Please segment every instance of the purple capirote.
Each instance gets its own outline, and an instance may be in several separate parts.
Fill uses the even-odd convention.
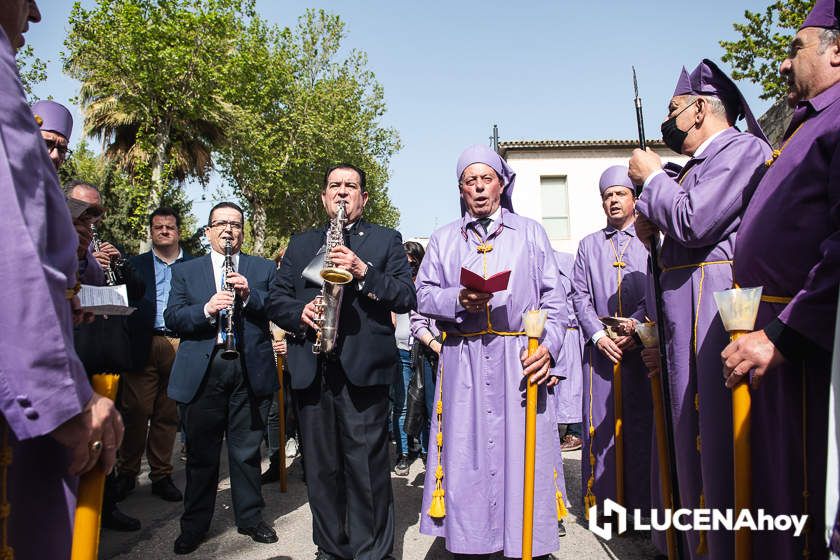
[[[0,27],[0,203],[4,210],[5,226],[12,236],[0,265],[0,281],[6,290],[3,307],[4,315],[12,322],[0,338],[0,384],[3,388],[0,410],[10,433],[12,459],[6,482],[10,507],[7,535],[16,558],[68,558],[70,554],[78,478],[68,475],[69,451],[48,435],[62,424],[81,413],[93,394],[83,367],[74,350],[71,306],[66,294],[76,283],[78,238],[54,168],[50,160],[20,82],[12,47]]]
[[[814,6],[805,19],[799,30],[809,27],[817,27],[833,29],[840,27],[840,3],[836,0],[816,0]]]
[[[614,186],[622,186],[627,188],[635,194],[635,188],[630,179],[628,173],[628,167],[621,165],[613,165],[615,166],[608,167],[602,174],[599,181],[599,189],[602,196],[607,189]]]
[[[474,163],[481,163],[489,166],[495,170],[502,182],[503,188],[500,199],[500,205],[513,214],[512,193],[515,183],[516,174],[503,158],[490,148],[484,145],[477,144],[466,148],[459,156],[456,167],[456,179],[459,183],[465,169]],[[467,214],[467,210],[463,200],[460,201],[461,215]]]
[[[66,107],[54,101],[48,100],[41,100],[33,104],[31,109],[33,114],[36,118],[36,122],[40,120],[39,125],[42,130],[53,132],[60,135],[69,140],[72,134],[73,120],[71,113]]]
[[[747,126],[747,132],[770,144],[753,114],[746,100],[734,82],[712,61],[704,58],[690,74],[683,68],[678,78],[673,97],[688,95],[700,96],[709,95],[719,98],[724,104],[733,122],[743,115]]]

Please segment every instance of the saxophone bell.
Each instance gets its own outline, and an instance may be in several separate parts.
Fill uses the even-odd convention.
[[[349,271],[334,265],[329,256],[333,249],[344,244],[343,239],[346,220],[345,201],[339,201],[336,216],[332,219],[327,234],[324,264],[319,276],[324,280],[320,294],[316,297],[315,306],[316,315],[315,322],[319,327],[312,348],[313,354],[327,354],[333,351],[336,347],[339,319],[344,286],[354,278]]]

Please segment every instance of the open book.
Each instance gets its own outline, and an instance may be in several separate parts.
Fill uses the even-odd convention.
[[[461,285],[467,288],[484,293],[493,293],[506,290],[511,272],[509,269],[495,274],[486,279],[475,273],[467,269],[462,267],[460,277],[460,281]]]

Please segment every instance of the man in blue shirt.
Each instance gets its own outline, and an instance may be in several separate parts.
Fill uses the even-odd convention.
[[[180,218],[172,208],[161,207],[152,212],[149,220],[152,250],[132,258],[131,262],[147,286],[142,299],[129,302],[138,309],[129,318],[132,343],[132,373],[123,376],[121,407],[126,429],[126,435],[123,442],[117,487],[120,500],[135,487],[144,449],[151,469],[152,492],[168,501],[182,501],[182,494],[172,481],[171,457],[178,425],[178,414],[175,402],[166,395],[171,370],[179,342],[178,334],[166,329],[163,317],[169,295],[172,272],[171,267],[190,257],[181,249],[179,232]]]

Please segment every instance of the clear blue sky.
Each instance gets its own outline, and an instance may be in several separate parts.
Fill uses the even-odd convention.
[[[598,0],[586,2],[559,0],[504,2],[493,0],[398,2],[380,0],[317,2],[294,0],[258,0],[260,15],[281,25],[292,26],[307,7],[323,8],[342,17],[347,27],[346,47],[367,52],[368,65],[384,88],[388,111],[382,123],[398,129],[404,148],[391,160],[390,196],[402,215],[399,227],[405,237],[425,235],[459,215],[454,165],[461,150],[472,143],[487,143],[494,123],[499,125],[501,140],[578,139],[624,139],[636,137],[631,68],[635,64],[645,105],[647,137],[659,137],[658,127],[683,64],[690,70],[704,57],[720,62],[719,40],[736,38],[732,23],[743,20],[744,9],[762,10],[770,0],[710,1],[695,5],[647,1],[627,2]],[[78,92],[78,84],[62,75],[59,62],[71,4],[68,0],[40,0],[43,22],[33,26],[26,38],[40,58],[50,60],[47,79],[35,92],[65,103]],[[764,113],[770,103],[758,100],[759,88],[749,83],[739,84],[756,114]],[[215,191],[212,188],[203,202],[200,189],[190,188],[198,220],[202,221]],[[77,125],[71,145],[79,140],[81,127]],[[75,107],[77,123],[82,117]]]

